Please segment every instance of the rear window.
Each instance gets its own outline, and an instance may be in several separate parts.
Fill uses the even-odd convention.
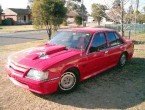
[[[123,43],[119,36],[114,32],[107,32],[108,39],[110,46],[110,47],[122,44]]]

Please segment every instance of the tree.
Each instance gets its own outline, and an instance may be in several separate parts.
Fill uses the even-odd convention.
[[[112,9],[113,8],[121,8],[121,1],[119,0],[115,0],[113,3]]]
[[[129,14],[133,14],[134,12],[133,6],[131,5],[130,4],[128,11]]]
[[[145,14],[141,14],[140,17],[140,21],[138,22],[142,23],[145,23]]]
[[[82,25],[85,26],[84,21],[86,21],[86,14],[89,13],[86,11],[86,8],[85,5],[83,4],[84,0],[72,0],[78,3],[81,3],[81,7],[80,7],[80,10],[78,10],[80,16],[82,16]],[[82,3],[81,2],[82,2]]]
[[[143,9],[145,13],[145,5],[143,8]]]
[[[0,14],[3,10],[1,6],[0,4]]]
[[[77,0],[73,0],[73,1],[72,0],[69,0],[66,2],[66,7],[67,7],[68,13],[69,11],[76,11],[80,16],[82,16],[82,11],[84,13],[85,16],[88,12],[86,11],[86,8],[85,5],[82,4],[80,5],[78,3],[74,2],[74,1],[77,1]],[[78,1],[80,1],[78,0]]]
[[[84,26],[84,20],[85,22],[86,18],[88,11],[87,13],[85,5],[81,4],[80,5],[81,0],[69,0],[66,2],[66,6],[68,10],[68,12],[73,11],[77,12],[80,18],[81,16],[82,18],[82,23]]]
[[[36,0],[33,2],[32,9],[33,23],[36,27],[41,28],[44,26],[46,27],[44,28],[46,28],[49,39],[51,38],[52,30],[52,29],[57,30],[59,28],[60,24],[62,24],[66,16],[66,12],[67,12],[66,8],[64,6],[64,2],[61,0]]]
[[[26,8],[27,9],[31,10],[31,8],[28,4]]]
[[[133,16],[134,20],[135,21],[142,24],[143,23],[145,23],[145,14],[141,13],[140,11],[137,11],[133,14],[137,17],[134,18]]]
[[[129,13],[126,13],[125,7],[129,4],[127,3],[131,1],[131,0],[104,0],[106,7],[107,5],[108,13],[107,14],[108,18],[109,18],[115,22],[113,23],[117,23],[121,24],[121,28],[122,36],[124,36],[124,32],[125,28],[128,28],[124,26],[126,25],[123,25],[128,21],[124,21],[129,19],[125,19],[125,16]],[[131,5],[133,5],[132,1],[131,3]]]
[[[145,14],[144,14],[139,11],[135,11],[134,13],[127,13],[125,17],[125,20],[129,22],[127,23],[133,23],[131,22],[138,23],[136,22],[141,23],[145,23]]]
[[[77,2],[81,2],[81,0],[71,0]]]
[[[95,21],[97,21],[99,26],[100,26],[100,23],[103,18],[104,16],[105,18],[105,6],[100,4],[94,4],[96,3],[92,4],[92,15]]]
[[[82,17],[80,16],[76,16],[75,18],[75,22],[77,25],[81,25],[82,23]]]
[[[29,3],[33,3],[34,0],[28,0]]]
[[[85,16],[83,15],[87,15],[87,13],[88,13],[84,4],[81,4],[81,6],[79,10],[78,9],[79,14]],[[82,14],[82,12],[83,12],[83,13]]]
[[[126,22],[126,24],[129,24],[133,22],[134,20],[134,13],[128,13],[124,16],[126,17],[124,18]]]
[[[79,7],[80,9],[80,6],[71,0],[68,0],[66,3],[66,5],[68,12],[72,11],[76,11]]]
[[[28,0],[28,4],[27,8],[29,6],[31,10],[32,5],[35,0]]]

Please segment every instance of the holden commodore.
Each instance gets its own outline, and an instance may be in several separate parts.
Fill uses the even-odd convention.
[[[98,74],[104,71],[117,65],[124,66],[126,62],[132,58],[134,50],[134,45],[132,40],[123,38],[119,33],[111,29],[101,28],[73,28],[71,29],[67,29],[61,30],[46,44],[35,47],[18,52],[8,57],[8,62],[6,68],[8,75],[9,79],[15,84],[36,93],[41,94],[48,94],[53,93],[58,90],[65,92],[72,91],[77,87],[78,83],[82,81]]]

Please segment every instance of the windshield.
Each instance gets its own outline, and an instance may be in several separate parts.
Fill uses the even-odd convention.
[[[54,44],[66,46],[68,48],[82,49],[80,48],[85,49],[86,49],[90,40],[91,36],[91,35],[90,33],[80,32],[66,31],[61,31],[57,33],[48,43],[50,44]]]

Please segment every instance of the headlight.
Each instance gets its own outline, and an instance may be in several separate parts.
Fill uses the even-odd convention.
[[[31,79],[41,81],[49,79],[48,78],[49,72],[48,71],[46,72],[38,71],[40,70],[31,69],[27,74],[26,78],[27,77]]]

